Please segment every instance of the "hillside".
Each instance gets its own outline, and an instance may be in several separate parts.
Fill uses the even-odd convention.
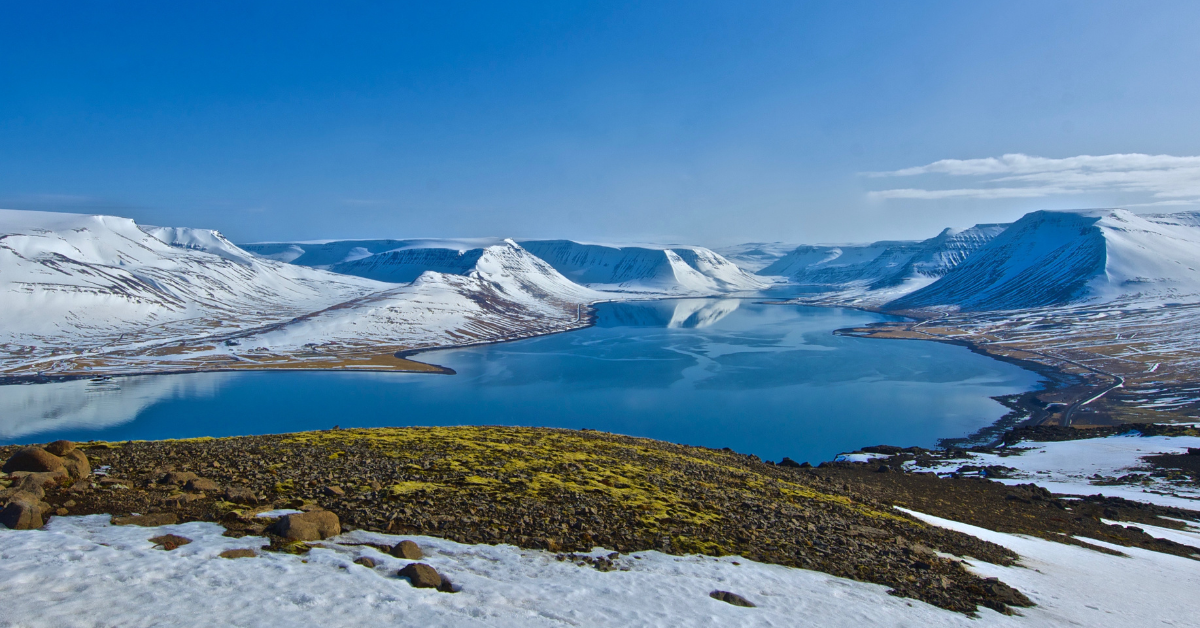
[[[1089,210],[1081,211],[1042,211],[1029,213],[935,283],[886,304],[888,309],[912,309],[946,307],[969,311],[1021,309],[1086,302],[1105,302],[1123,298],[1159,301],[1194,299],[1200,292],[1200,230],[1191,224],[1192,215],[1139,216],[1125,210]]]

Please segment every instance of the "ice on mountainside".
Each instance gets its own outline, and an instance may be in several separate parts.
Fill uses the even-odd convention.
[[[1139,216],[1125,210],[1041,211],[1027,214],[965,261],[932,284],[888,303],[887,309],[913,309],[933,307],[949,307],[967,311],[1006,310],[1131,298],[1146,300],[1175,300],[1200,294],[1200,230],[1188,222],[1188,216]]]

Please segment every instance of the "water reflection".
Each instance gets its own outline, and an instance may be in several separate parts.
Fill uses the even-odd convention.
[[[618,327],[655,327],[685,329],[697,329],[711,326],[736,311],[743,301],[739,299],[704,299],[696,298],[664,301],[657,301],[610,304],[598,309],[596,326],[605,328]]]
[[[46,432],[85,428],[95,430],[116,426],[133,420],[144,410],[161,401],[176,398],[214,397],[233,374],[225,373],[202,373],[189,375],[168,375],[115,378],[103,381],[81,380],[42,384],[0,386],[0,439],[9,440]]]

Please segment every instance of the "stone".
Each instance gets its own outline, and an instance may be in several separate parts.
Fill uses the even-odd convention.
[[[257,495],[250,488],[244,487],[227,487],[224,493],[224,498],[228,501],[241,504],[248,504],[253,505],[258,504],[259,500]]]
[[[323,489],[323,493],[328,496],[340,497],[345,495],[345,490],[337,486],[328,486]]]
[[[757,606],[745,598],[737,594],[728,591],[714,590],[708,595],[712,598],[732,605],[751,608]]]
[[[800,468],[801,465],[789,457],[784,457],[777,465],[781,467]]]
[[[24,493],[18,493],[11,498],[6,506],[0,512],[0,523],[12,530],[27,530],[41,528],[45,523],[44,519],[49,507],[32,494]]]
[[[173,471],[166,473],[160,478],[159,483],[171,485],[184,485],[193,480],[198,479],[198,477],[195,473],[189,472],[184,472]]]
[[[398,571],[398,576],[409,580],[413,587],[418,588],[437,588],[441,586],[442,582],[442,578],[434,568],[429,565],[422,563],[411,563]]]
[[[11,473],[19,471],[40,472],[47,472],[66,471],[61,459],[39,447],[25,447],[16,451],[5,463],[2,470],[7,473]]]
[[[219,485],[214,481],[210,479],[200,477],[189,480],[185,485],[185,490],[194,492],[207,491],[216,491],[220,490]]]
[[[254,557],[258,554],[254,550],[248,549],[231,549],[223,551],[219,554],[219,557],[228,559],[245,558]]]
[[[374,559],[367,557],[360,557],[352,561],[356,564],[372,569],[376,567]]]
[[[173,534],[167,534],[160,536],[154,537],[148,540],[157,546],[161,546],[164,550],[169,551],[173,550],[183,545],[189,544],[193,541],[188,538]]]
[[[61,457],[71,451],[75,450],[75,445],[71,441],[63,440],[58,440],[44,446],[43,449],[53,455]]]
[[[337,515],[328,511],[312,511],[302,513],[285,515],[279,518],[268,530],[273,533],[292,541],[309,541],[320,540],[341,534],[341,527]]]
[[[80,479],[91,475],[91,468],[88,460],[85,454],[81,451],[77,449],[73,449],[66,452],[62,457],[63,464],[71,478]]]
[[[123,517],[113,517],[110,522],[114,525],[133,525],[145,527],[154,527],[164,525],[171,525],[177,523],[178,519],[175,513],[152,513],[143,515],[135,515]]]
[[[410,540],[402,540],[394,546],[389,549],[389,554],[395,557],[410,560],[418,560],[423,558],[423,553],[419,546],[414,542]]]
[[[193,501],[200,500],[206,496],[202,493],[177,493],[168,496],[163,499],[164,506],[165,505],[172,508],[177,508]]]
[[[66,508],[60,507],[55,510],[55,514],[59,516],[65,516],[69,514],[69,512]]]

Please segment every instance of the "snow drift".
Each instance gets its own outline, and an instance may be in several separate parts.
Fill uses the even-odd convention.
[[[1017,309],[1130,298],[1149,300],[1194,299],[1200,292],[1200,228],[1194,227],[1194,215],[1139,216],[1125,210],[1037,211],[1026,215],[936,282],[886,304],[888,310],[947,307],[971,311]]]

